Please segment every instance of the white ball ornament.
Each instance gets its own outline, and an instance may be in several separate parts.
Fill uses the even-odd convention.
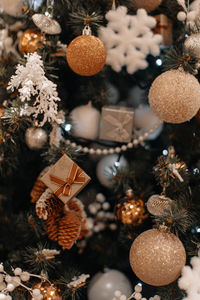
[[[153,140],[157,138],[160,134],[161,133],[163,128],[163,124],[161,124],[161,120],[159,118],[152,110],[149,105],[139,105],[135,110],[134,117],[134,121],[133,125],[135,129],[136,133],[137,133],[140,135],[144,135],[145,132],[150,132],[150,130],[153,130],[153,133],[149,133],[149,135],[144,139],[149,140]]]
[[[177,19],[182,22],[184,22],[186,20],[187,16],[185,12],[184,11],[180,11],[177,15]]]
[[[110,187],[112,187],[112,181],[113,177],[115,174],[117,169],[127,168],[128,164],[126,159],[122,155],[119,159],[119,155],[115,154],[111,154],[104,157],[98,162],[96,170],[96,174],[99,181],[102,185],[109,188]]]
[[[150,89],[149,96],[149,102],[152,109],[159,118],[164,121],[170,123],[182,123],[188,121],[194,117],[197,113],[200,107],[200,86],[198,80],[192,75],[181,70],[171,70],[165,72],[156,78],[153,83]]]
[[[70,116],[72,120],[73,127],[73,135],[77,137],[94,140],[98,137],[99,129],[100,118],[100,114],[98,110],[92,106],[91,102],[90,101],[87,105],[83,105],[76,108],[72,110]]]
[[[124,274],[117,270],[109,270],[104,273],[100,272],[95,275],[90,282],[89,286],[88,287],[88,300],[104,300],[113,299],[113,298],[115,294],[116,290],[122,292],[120,293],[128,297],[132,294],[132,289],[131,284],[127,277]]]
[[[0,293],[0,300],[6,300],[6,295],[4,293]]]
[[[21,268],[17,268],[14,270],[14,274],[17,276],[22,274],[22,269]]]
[[[41,128],[29,128],[26,130],[25,137],[26,143],[29,148],[33,150],[38,150],[40,149],[46,144],[47,140],[47,135],[45,130]]]
[[[14,284],[10,283],[9,283],[6,288],[9,292],[12,292],[15,288]]]
[[[30,277],[30,274],[27,272],[22,272],[22,274],[20,276],[21,280],[25,282],[25,281],[29,281]]]

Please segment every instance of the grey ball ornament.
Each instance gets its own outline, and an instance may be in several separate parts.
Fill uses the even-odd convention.
[[[112,187],[112,183],[113,177],[114,176],[116,175],[117,169],[125,168],[129,165],[123,155],[119,159],[119,155],[115,154],[111,154],[104,157],[98,162],[96,170],[96,174],[99,181],[102,185],[108,188]]]
[[[104,273],[100,272],[95,275],[90,282],[88,289],[88,300],[106,300],[113,299],[115,291],[118,290],[124,295],[128,297],[132,294],[132,289],[131,284],[127,277],[124,274],[117,270],[109,269],[111,270],[108,270]]]
[[[47,141],[47,135],[45,130],[41,128],[39,128],[31,127],[26,130],[25,136],[25,140],[28,147],[33,150],[38,150],[42,148],[45,144]]]

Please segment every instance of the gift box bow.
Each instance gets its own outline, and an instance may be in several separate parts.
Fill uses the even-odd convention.
[[[72,184],[81,184],[85,183],[85,177],[80,175],[84,174],[83,170],[80,168],[74,163],[73,163],[72,167],[66,180],[64,180],[54,175],[50,175],[50,179],[51,181],[59,186],[57,190],[53,193],[58,197],[62,194],[65,196],[70,196]]]
[[[125,126],[129,123],[132,118],[129,114],[126,114],[123,119],[118,119],[110,115],[107,115],[103,118],[112,125],[116,127],[115,128],[108,132],[108,136],[113,137],[121,137],[121,139],[125,139],[129,138],[129,134],[127,130],[126,131]]]

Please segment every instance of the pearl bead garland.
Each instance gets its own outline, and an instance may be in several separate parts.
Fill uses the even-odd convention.
[[[137,138],[134,138],[131,143],[130,141],[128,144],[124,144],[120,147],[118,146],[114,148],[112,148],[106,149],[108,148],[101,149],[97,149],[85,147],[78,145],[74,142],[72,142],[68,139],[66,140],[66,144],[71,146],[72,148],[76,148],[76,149],[85,153],[101,155],[106,155],[111,154],[118,153],[118,154],[124,151],[127,151],[127,149],[131,149],[134,147],[135,147],[142,142],[151,134],[162,124],[164,123],[160,119],[160,123],[160,124],[159,124],[155,124],[154,127],[149,130],[142,135]]]

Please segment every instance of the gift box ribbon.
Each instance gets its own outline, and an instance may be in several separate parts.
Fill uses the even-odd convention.
[[[80,175],[84,174],[83,173],[83,170],[80,168],[74,163],[73,164],[69,174],[68,178],[65,180],[62,179],[53,175],[50,175],[50,180],[54,183],[60,186],[59,187],[54,193],[58,198],[61,194],[62,194],[66,196],[70,196],[72,184],[81,184],[85,183],[85,177]]]
[[[121,138],[121,140],[125,140],[129,138],[129,136],[130,136],[128,132],[124,127],[129,123],[132,118],[129,114],[127,114],[123,116],[123,120],[119,120],[116,118],[110,115],[107,115],[103,118],[112,125],[116,127],[115,128],[108,132],[107,135],[112,138]]]

